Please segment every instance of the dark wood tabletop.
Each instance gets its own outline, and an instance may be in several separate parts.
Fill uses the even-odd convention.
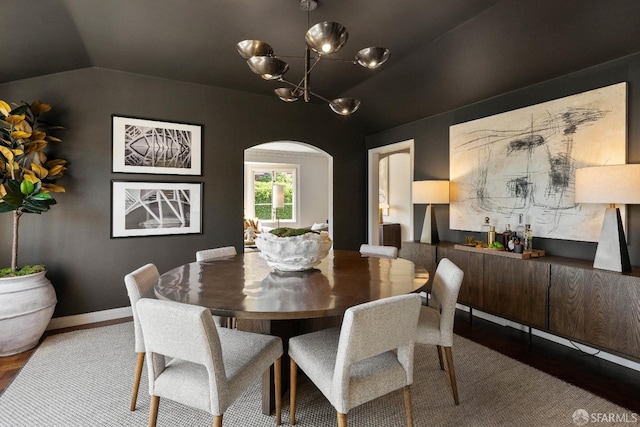
[[[342,315],[350,306],[387,297],[419,291],[428,281],[428,271],[404,259],[393,259],[362,256],[358,251],[332,251],[315,269],[301,272],[284,272],[273,270],[257,252],[240,254],[230,258],[204,262],[195,262],[177,267],[163,274],[155,288],[155,297],[208,307],[214,314],[242,319],[266,319],[273,320],[315,318]]]

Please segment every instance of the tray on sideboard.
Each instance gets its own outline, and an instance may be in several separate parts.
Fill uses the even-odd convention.
[[[461,244],[455,244],[454,249],[491,255],[500,256],[511,258],[522,259],[536,258],[545,256],[545,251],[541,250],[533,249],[531,252],[521,253],[510,252],[505,250],[501,250],[486,248],[478,248],[474,246],[468,246]]]

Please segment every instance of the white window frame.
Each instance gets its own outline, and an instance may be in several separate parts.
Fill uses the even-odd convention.
[[[297,194],[299,185],[298,184],[299,166],[294,164],[262,163],[247,163],[246,181],[247,185],[245,190],[247,195],[246,206],[246,214],[248,218],[256,218],[255,211],[255,194],[254,177],[256,172],[270,172],[274,178],[276,172],[286,172],[292,174],[292,219],[280,219],[279,222],[288,224],[297,222],[298,210],[297,202],[298,198]],[[275,223],[278,222],[272,211],[272,216],[270,220],[261,219],[261,222]]]

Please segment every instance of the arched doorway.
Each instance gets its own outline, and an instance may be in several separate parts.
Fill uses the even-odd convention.
[[[245,218],[258,218],[262,227],[274,227],[278,225],[297,228],[326,223],[329,232],[333,237],[333,159],[331,155],[312,145],[295,141],[277,141],[260,144],[246,149],[244,154],[245,182],[244,188],[245,200]],[[255,180],[267,181],[271,178],[275,184],[279,176],[284,180],[292,179],[294,189],[292,198],[287,198],[284,211],[286,218],[280,219],[277,211],[270,215],[269,198],[256,199]]]

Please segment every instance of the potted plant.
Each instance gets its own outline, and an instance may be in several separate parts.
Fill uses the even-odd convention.
[[[51,105],[36,101],[30,104],[23,102],[13,107],[0,99],[0,213],[11,213],[13,217],[12,251],[10,267],[0,270],[0,357],[21,352],[35,346],[46,328],[57,303],[54,288],[45,276],[46,271],[43,265],[18,267],[18,234],[20,218],[25,213],[40,214],[49,210],[51,205],[56,203],[50,193],[54,192],[64,192],[64,188],[52,182],[63,176],[67,161],[60,159],[47,159],[45,152],[49,142],[60,142],[59,138],[46,134],[51,129],[61,128],[46,123],[40,120],[40,115],[51,110]]]

